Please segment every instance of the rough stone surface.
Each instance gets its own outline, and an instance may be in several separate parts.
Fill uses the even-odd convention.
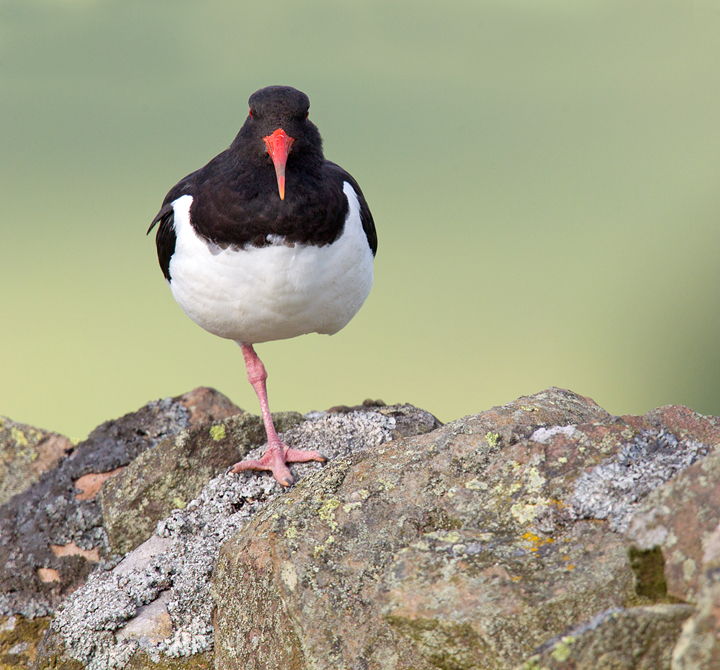
[[[36,649],[43,634],[50,622],[49,618],[41,617],[30,620],[18,615],[8,617],[0,615],[0,670],[16,670],[22,668],[29,668],[36,658]]]
[[[683,623],[693,611],[693,606],[680,604],[676,605],[662,604],[628,609],[613,609],[600,613],[590,621],[546,643],[539,652],[523,663],[517,670],[670,670],[672,650]]]
[[[641,417],[612,417],[588,399],[560,389],[549,390],[449,424],[429,434],[393,442],[334,461],[264,508],[221,550],[212,590],[216,605],[216,660],[218,668],[306,667],[311,668],[513,668],[546,641],[610,608],[625,610],[663,599],[644,587],[627,554],[630,544],[621,532],[648,494],[698,459],[718,442],[716,421],[695,415],[687,419],[701,425],[699,431],[682,431],[681,408],[666,408]],[[645,623],[630,626],[635,646],[641,647]],[[669,631],[665,644],[675,643]],[[675,618],[670,629],[680,632]]]
[[[267,440],[261,418],[245,412],[220,421],[185,430],[165,440],[153,449],[145,451],[122,472],[104,484],[99,495],[104,523],[111,553],[125,554],[146,540],[152,533],[158,522],[169,515],[174,508],[183,508],[199,494],[208,481],[244,457],[252,448],[263,444]],[[273,415],[277,429],[282,431],[303,420],[300,414],[286,413]]]
[[[98,547],[73,539],[60,549],[99,566],[86,583],[64,599],[37,653],[36,668],[152,668],[172,670],[222,668],[330,668],[444,670],[576,670],[594,668],[602,670],[712,670],[720,667],[720,519],[718,515],[720,420],[680,407],[664,407],[642,416],[612,417],[587,398],[555,388],[443,426],[430,414],[407,405],[386,406],[379,400],[304,416],[287,415],[285,441],[300,449],[320,449],[331,461],[293,465],[297,485],[282,491],[267,473],[226,474],[227,466],[257,444],[250,457],[263,453],[260,419],[242,413],[230,418],[204,413],[205,426],[177,426],[124,464],[73,478],[75,498],[101,507],[111,539]],[[62,579],[57,564],[42,564],[35,573],[40,580]],[[120,563],[109,554],[136,546]]]
[[[241,411],[222,395],[210,389],[199,389],[180,397],[153,401],[138,411],[100,425],[55,468],[42,474],[36,483],[12,498],[0,507],[0,613],[7,615],[18,614],[31,618],[52,613],[64,596],[82,583],[92,569],[105,559],[110,559],[100,506],[95,498],[85,496],[74,484],[86,475],[119,470],[145,451],[159,444],[163,439],[208,418],[221,418]]]
[[[673,670],[698,670],[720,668],[720,525],[710,535],[705,542],[701,565],[699,570],[697,607],[694,613],[686,622],[673,654],[672,665]]]
[[[98,571],[61,606],[39,653],[38,668],[62,667],[66,663],[93,670],[128,667],[192,668],[210,667],[213,644],[212,600],[209,595],[210,581],[221,543],[232,536],[269,500],[282,499],[287,495],[267,473],[249,472],[242,475],[222,474],[210,481],[197,498],[156,525],[157,534],[138,547],[112,570]],[[319,413],[312,419],[296,425],[283,436],[287,443],[296,448],[316,448],[330,458],[347,458],[350,454],[390,441],[397,432],[432,430],[438,421],[428,413],[406,405],[385,407],[381,410],[338,414]],[[318,463],[296,464],[292,469],[298,480],[324,467]],[[199,451],[207,445],[207,428],[189,432],[180,440],[197,441]],[[248,443],[239,433],[239,427],[247,418],[243,415],[223,422],[228,435],[235,430],[235,437]],[[263,445],[249,455],[256,457],[263,451]],[[252,433],[257,427],[250,421],[248,430]]]
[[[10,498],[37,482],[43,473],[54,468],[72,451],[73,445],[68,438],[53,432],[38,429],[28,425],[15,422],[8,418],[0,416],[0,505],[4,505]]]
[[[705,547],[720,522],[720,451],[716,451],[687,469],[666,485],[654,491],[633,519],[628,534],[640,549],[648,550],[658,545],[662,550],[665,562],[665,574],[668,593],[680,599],[695,602],[698,598]]]

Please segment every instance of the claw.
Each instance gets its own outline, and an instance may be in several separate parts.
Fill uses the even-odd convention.
[[[235,473],[247,470],[264,470],[271,471],[276,481],[282,486],[289,487],[295,481],[286,463],[315,461],[324,462],[328,460],[316,451],[308,451],[291,449],[282,443],[275,445],[269,444],[263,456],[258,460],[244,460],[237,463],[231,468],[230,472]]]

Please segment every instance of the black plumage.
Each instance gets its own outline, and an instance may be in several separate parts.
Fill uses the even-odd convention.
[[[306,95],[289,87],[267,87],[250,97],[250,113],[231,146],[213,159],[205,166],[181,180],[166,196],[161,209],[151,224],[148,233],[160,222],[156,240],[160,265],[166,278],[170,280],[169,263],[175,246],[172,221],[172,203],[183,195],[192,195],[190,221],[196,233],[219,247],[245,248],[249,245],[259,247],[270,244],[273,237],[282,237],[288,243],[323,245],[333,243],[342,232],[348,209],[347,199],[343,191],[343,182],[349,182],[359,198],[362,224],[374,256],[377,249],[377,238],[373,218],[360,188],[352,176],[336,164],[324,158],[321,138],[316,126],[307,118],[309,103]],[[274,165],[261,139],[276,128],[282,119],[285,131],[295,139],[287,163],[287,194],[284,200],[279,199]],[[284,104],[278,109],[277,94],[282,92]]]

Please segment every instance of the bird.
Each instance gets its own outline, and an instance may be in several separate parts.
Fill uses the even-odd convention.
[[[306,94],[290,86],[267,86],[250,95],[248,116],[230,146],[201,168],[179,181],[167,194],[147,233],[157,226],[156,243],[159,265],[173,296],[186,315],[211,334],[234,341],[241,347],[248,379],[257,395],[268,442],[261,459],[239,461],[229,471],[268,470],[282,487],[294,483],[288,463],[327,460],[317,451],[291,449],[279,439],[270,412],[267,393],[267,372],[253,346],[311,333],[334,334],[347,325],[365,302],[373,283],[373,263],[378,246],[374,220],[358,183],[347,171],[324,157],[321,134],[309,117],[310,100]]]

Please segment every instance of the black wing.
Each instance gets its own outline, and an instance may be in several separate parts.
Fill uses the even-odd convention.
[[[147,234],[159,223],[159,225],[156,236],[156,244],[159,262],[160,266],[165,277],[169,282],[171,279],[169,268],[170,261],[175,250],[176,242],[176,235],[174,225],[174,210],[171,202],[167,202],[161,209],[150,225]]]
[[[151,223],[146,234],[150,233],[155,226],[160,223],[156,234],[156,242],[159,264],[167,281],[171,281],[169,267],[170,261],[174,253],[176,245],[176,235],[174,223],[174,217],[173,202],[183,195],[188,194],[192,189],[196,173],[192,173],[176,184],[168,193],[165,198],[161,209]]]
[[[361,222],[371,250],[375,257],[377,248],[377,234],[373,218],[362,191],[357,182],[348,172],[336,164],[330,161],[326,161],[325,165],[332,173],[343,181],[349,182],[358,197],[360,208]]]

